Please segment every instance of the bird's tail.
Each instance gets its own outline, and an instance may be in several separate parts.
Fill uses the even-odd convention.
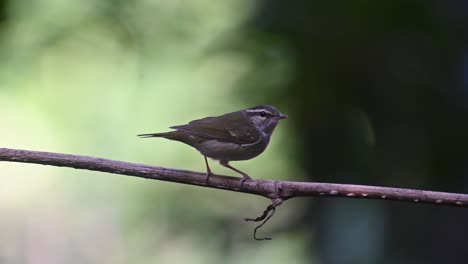
[[[142,138],[143,138],[162,137],[171,140],[173,140],[185,142],[185,138],[186,139],[179,131],[169,131],[171,132],[155,133],[144,134],[136,135]]]
[[[162,137],[171,140],[179,141],[187,144],[192,145],[196,142],[196,138],[191,136],[186,136],[186,134],[182,132],[178,131],[171,131],[169,132],[157,133],[143,134],[137,135],[142,138]]]
[[[156,133],[142,134],[136,135],[139,137],[143,138],[160,137],[167,137],[170,132],[166,132],[164,133]]]

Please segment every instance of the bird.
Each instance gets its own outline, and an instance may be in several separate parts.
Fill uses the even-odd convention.
[[[197,149],[204,157],[206,168],[206,183],[213,173],[209,166],[207,157],[217,161],[223,166],[232,170],[242,175],[241,184],[242,186],[246,180],[252,179],[248,174],[231,166],[228,162],[235,161],[250,160],[263,153],[269,144],[272,134],[280,120],[289,117],[272,105],[260,105],[254,107],[213,117],[207,117],[191,121],[187,124],[174,126],[170,127],[173,131],[159,133],[142,134],[136,135],[142,138],[147,138],[160,137],[184,143]]]

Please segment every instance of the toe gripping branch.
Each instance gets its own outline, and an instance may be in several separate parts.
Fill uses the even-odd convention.
[[[255,227],[253,235],[254,240],[272,240],[272,238],[271,237],[267,237],[259,238],[256,236],[257,230],[260,228],[273,217],[274,213],[275,213],[276,207],[280,206],[284,201],[288,199],[289,198],[283,197],[282,197],[280,193],[281,191],[281,185],[280,187],[277,181],[275,181],[274,185],[275,193],[274,198],[271,198],[272,203],[266,208],[261,216],[254,218],[244,218],[245,221],[259,222],[262,221],[259,225]]]

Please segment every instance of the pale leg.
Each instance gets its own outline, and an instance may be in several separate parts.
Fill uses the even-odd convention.
[[[206,156],[204,156],[206,167],[207,170],[206,175],[206,182],[209,182],[209,177],[213,174],[209,166],[208,161]]]
[[[241,184],[242,186],[247,179],[252,179],[249,175],[231,166],[228,161],[225,161],[221,160],[220,163],[221,165],[226,167],[239,173],[239,174],[243,175],[243,178],[241,180]]]

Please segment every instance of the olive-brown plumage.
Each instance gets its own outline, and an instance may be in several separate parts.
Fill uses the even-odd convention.
[[[143,134],[137,135],[144,138],[151,137],[162,137],[168,139],[182,142],[195,148],[204,156],[207,169],[207,181],[212,173],[206,158],[207,157],[220,161],[220,164],[237,172],[243,175],[242,183],[247,179],[251,179],[249,175],[229,165],[230,161],[248,160],[260,155],[268,145],[272,134],[279,121],[287,116],[283,114],[276,108],[270,105],[262,105],[214,117],[208,117],[192,121],[185,125],[175,126],[171,127],[174,131],[162,133]]]

